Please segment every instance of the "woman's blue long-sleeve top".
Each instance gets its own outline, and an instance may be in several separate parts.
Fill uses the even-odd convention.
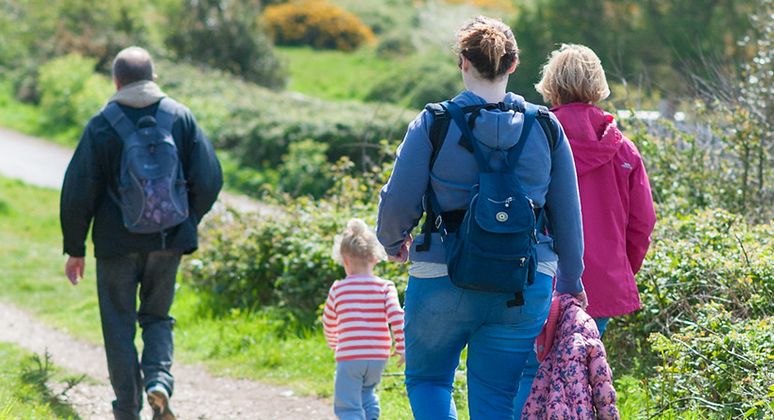
[[[417,224],[423,213],[423,199],[430,181],[442,211],[465,209],[470,199],[470,189],[477,181],[479,170],[474,155],[459,143],[461,132],[453,122],[449,125],[448,133],[431,172],[429,167],[432,151],[429,130],[434,115],[424,109],[410,124],[404,140],[398,149],[394,168],[388,183],[381,189],[377,227],[377,236],[389,255],[396,255],[406,237]],[[527,143],[516,165],[516,173],[526,193],[538,207],[544,207],[550,228],[550,235],[539,234],[538,257],[539,262],[558,261],[556,288],[559,293],[577,293],[583,290],[581,279],[583,268],[583,234],[580,205],[575,168],[570,146],[558,120],[550,114],[558,133],[553,150],[539,124],[533,124]],[[476,120],[473,132],[487,153],[491,153],[490,164],[496,169],[501,168],[504,152],[518,142],[523,124],[523,114],[515,111],[483,110]],[[421,262],[444,263],[444,249],[438,233],[432,233],[430,250],[418,252],[415,244],[410,251],[410,260],[414,263]],[[465,91],[452,100],[461,106],[484,104],[484,100],[470,91]],[[509,92],[504,99],[505,103],[524,102],[522,97]],[[420,243],[425,239],[420,236],[415,243]]]

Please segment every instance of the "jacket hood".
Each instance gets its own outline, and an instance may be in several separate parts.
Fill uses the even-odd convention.
[[[508,149],[516,144],[521,134],[524,118],[523,114],[515,111],[485,110],[481,110],[480,114],[475,123],[473,134],[481,143],[490,148],[499,150]],[[462,107],[472,105],[488,103],[483,99],[471,91],[464,91],[452,100]],[[503,100],[504,103],[509,103],[523,104],[525,100],[521,96],[508,92]]]
[[[163,98],[167,96],[155,82],[149,81],[138,81],[124,86],[112,96],[109,102],[116,102],[120,104],[134,108],[143,108],[159,101]]]
[[[582,175],[610,162],[616,154],[623,143],[623,135],[618,128],[612,115],[593,105],[582,103],[572,103],[553,108],[552,110],[560,122],[571,145],[578,175]]]
[[[551,351],[559,325],[565,312],[573,306],[577,306],[578,308],[582,308],[581,302],[576,298],[569,294],[561,294],[553,297],[550,307],[548,317],[540,333],[536,339],[535,348],[537,355],[537,360],[541,363]]]

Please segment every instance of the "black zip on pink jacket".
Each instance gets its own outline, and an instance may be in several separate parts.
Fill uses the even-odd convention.
[[[640,268],[649,247],[651,235],[656,219],[648,178],[638,149],[616,126],[613,116],[593,105],[580,103],[571,103],[552,110],[560,121],[570,142],[578,178],[585,245],[583,282],[589,301],[587,312],[593,317],[611,317],[630,313],[640,308],[639,296],[634,276]]]

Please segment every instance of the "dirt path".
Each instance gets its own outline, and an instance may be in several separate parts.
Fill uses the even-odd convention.
[[[181,419],[324,419],[333,418],[330,403],[314,398],[295,396],[291,390],[252,381],[212,376],[199,366],[176,363],[172,370],[176,380],[176,392],[173,399],[173,407]],[[0,302],[0,341],[6,341],[42,355],[48,350],[54,363],[72,372],[87,375],[96,381],[84,381],[68,393],[70,403],[84,419],[112,419],[110,402],[114,397],[109,383],[103,347],[74,339],[66,334],[46,326],[31,315],[11,304]],[[59,188],[73,150],[9,130],[0,128],[0,175],[23,180],[28,183],[50,188]],[[220,197],[224,204],[242,211],[273,212],[270,208],[244,197],[226,194]],[[145,418],[150,418],[150,410],[146,407]]]
[[[320,400],[295,396],[290,390],[251,381],[212,376],[199,366],[178,364],[172,368],[176,379],[176,392],[173,399],[173,406],[181,419],[317,419],[332,418],[330,404]],[[46,326],[27,313],[10,304],[0,302],[0,341],[12,342],[21,347],[39,354],[50,353],[55,364],[75,373],[83,373],[96,380],[83,382],[67,394],[70,403],[84,419],[111,419],[110,401],[114,398],[109,384],[103,347],[76,340],[66,334]],[[152,415],[147,406],[144,413],[148,419]]]

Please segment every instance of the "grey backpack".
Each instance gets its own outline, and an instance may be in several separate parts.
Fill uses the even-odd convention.
[[[164,233],[164,231],[185,221],[189,215],[187,188],[179,158],[178,150],[171,134],[174,118],[172,108],[173,100],[165,98],[160,101],[155,116],[144,116],[134,125],[117,104],[111,101],[101,112],[122,139],[123,147],[116,193],[109,189],[110,195],[121,209],[124,225],[132,233]]]

